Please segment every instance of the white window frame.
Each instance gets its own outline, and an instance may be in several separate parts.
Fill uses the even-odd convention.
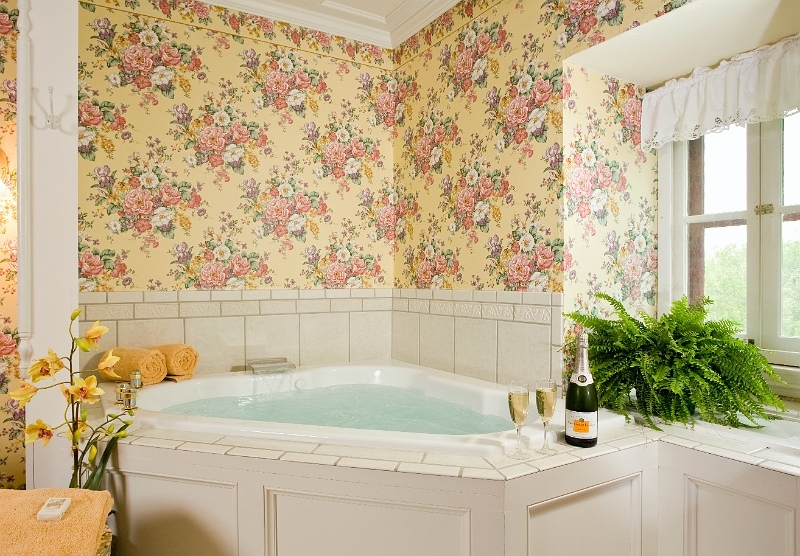
[[[787,344],[798,344],[798,340],[782,341],[777,334],[780,321],[780,250],[766,250],[761,261],[761,245],[780,243],[782,215],[787,212],[800,212],[800,206],[781,207],[780,188],[769,184],[779,184],[782,178],[781,119],[769,122],[749,125],[747,134],[748,148],[747,211],[689,217],[687,213],[688,165],[688,145],[686,141],[667,143],[658,149],[658,290],[657,313],[661,315],[669,311],[672,302],[688,294],[688,223],[713,220],[746,219],[748,227],[748,249],[747,274],[748,286],[746,334],[741,336],[753,339],[759,346],[764,346],[763,352],[776,371],[789,385],[772,384],[778,394],[800,397],[800,353]],[[774,213],[760,216],[755,213],[756,205],[769,203],[775,207]],[[762,285],[761,267],[766,269],[763,279],[773,282]],[[763,342],[767,337],[778,338],[773,342]]]

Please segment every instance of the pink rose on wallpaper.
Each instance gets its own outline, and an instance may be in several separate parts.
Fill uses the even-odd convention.
[[[606,166],[604,162],[599,162],[597,169],[597,175],[598,185],[602,188],[609,188],[612,184],[612,172],[610,168]]]
[[[284,222],[288,220],[291,215],[289,204],[284,198],[272,198],[267,204],[265,208],[265,214],[268,219],[275,222]]]
[[[305,89],[309,88],[311,84],[311,80],[307,73],[300,68],[297,68],[293,74],[293,78],[297,89]]]
[[[431,283],[433,276],[433,272],[434,268],[430,262],[424,259],[418,266],[416,275],[417,279],[417,285],[420,286],[427,287]]]
[[[164,66],[176,66],[180,64],[181,60],[181,55],[177,48],[165,42],[159,46],[159,55]]]
[[[574,198],[590,198],[592,191],[592,176],[590,170],[587,168],[582,166],[575,169],[570,177],[570,189]]]
[[[476,45],[476,49],[479,56],[483,56],[485,54],[489,51],[491,47],[492,41],[491,35],[485,32],[481,32],[477,38]]]
[[[7,13],[0,13],[0,34],[5,35],[9,35],[12,33],[14,24],[13,22]]]
[[[380,209],[378,216],[378,224],[380,228],[389,229],[394,229],[397,222],[397,216],[395,208],[391,206],[385,206]]]
[[[366,264],[364,260],[359,257],[353,257],[351,264],[352,274],[355,276],[359,276],[363,275],[366,271]]]
[[[350,144],[350,149],[354,158],[359,158],[363,157],[366,153],[366,147],[362,141],[357,138],[352,138]]]
[[[643,272],[644,261],[638,253],[632,253],[627,258],[624,263],[623,271],[626,282],[631,285],[638,283],[641,279]]]
[[[347,149],[343,144],[337,141],[329,142],[325,149],[324,154],[326,162],[330,165],[342,165],[347,159]]]
[[[205,263],[200,272],[199,279],[201,287],[206,288],[220,287],[225,286],[227,279],[227,275],[225,265],[218,261],[212,261]]]
[[[4,333],[0,333],[0,356],[11,355],[16,349],[16,341],[12,335]]]
[[[446,138],[447,133],[445,127],[441,124],[436,124],[433,131],[433,139],[436,144],[442,143]]]
[[[578,27],[583,34],[588,34],[594,27],[597,23],[597,17],[593,13],[585,14]]]
[[[337,261],[329,265],[325,272],[327,286],[337,287],[342,286],[347,282],[347,269],[345,265]]]
[[[140,218],[134,223],[134,227],[138,233],[144,233],[152,229],[152,224],[149,219],[145,218]]]
[[[196,16],[200,19],[206,19],[210,17],[209,9],[208,5],[202,2],[195,0],[190,3],[191,8],[193,9]]]
[[[631,132],[631,140],[634,145],[637,146],[641,144],[641,132],[637,129],[632,131]]]
[[[134,44],[127,48],[123,57],[123,64],[129,71],[137,71],[147,73],[151,71],[153,67],[153,59],[151,51],[146,47],[136,44]]]
[[[294,203],[295,209],[297,213],[304,213],[308,212],[311,208],[311,201],[307,196],[302,193],[297,193],[294,199]]]
[[[290,89],[289,77],[283,72],[276,70],[272,70],[267,76],[265,80],[265,87],[268,93],[275,95],[286,95]]]
[[[79,270],[81,275],[86,276],[95,276],[101,274],[103,271],[103,263],[100,257],[91,253],[91,252],[87,250],[82,252],[79,258]]]
[[[229,130],[232,140],[237,144],[244,144],[250,141],[250,131],[238,121],[235,121],[231,126]]]
[[[416,154],[418,159],[426,160],[430,157],[431,151],[432,153],[433,143],[431,137],[424,135],[419,138],[416,147]]]
[[[526,284],[529,280],[532,274],[531,262],[523,253],[517,253],[509,260],[507,267],[507,274],[509,282],[513,284]]]
[[[234,275],[239,277],[244,276],[248,274],[250,270],[250,262],[239,254],[237,253],[231,260],[231,269]]]
[[[524,98],[520,96],[516,97],[510,102],[506,112],[506,119],[508,126],[515,127],[525,124],[527,120],[529,112],[528,101]]]
[[[103,118],[102,112],[98,106],[96,106],[87,100],[81,103],[78,110],[79,119],[82,125],[89,127],[98,125],[102,122]]]
[[[484,176],[479,179],[478,189],[481,199],[485,199],[489,198],[492,194],[494,190],[494,184],[492,180],[486,176]]]
[[[226,134],[224,128],[213,125],[208,125],[200,133],[198,139],[198,143],[202,151],[215,151],[219,152],[224,150],[226,146]]]
[[[572,265],[572,262],[573,258],[571,253],[565,251],[564,255],[564,259],[562,264],[564,272],[570,269]]]
[[[656,270],[658,267],[658,254],[656,249],[649,246],[647,254],[647,266],[649,270]]]
[[[159,195],[161,199],[163,205],[167,206],[171,206],[178,205],[181,201],[181,192],[177,188],[173,186],[168,184],[163,184],[159,189]]]
[[[469,50],[465,50],[458,55],[456,66],[456,76],[461,79],[471,74],[475,61],[475,55],[473,51]]]
[[[624,109],[624,122],[627,127],[634,128],[640,128],[642,111],[642,102],[637,98],[630,98],[626,103]]]
[[[554,253],[551,247],[544,244],[539,244],[535,251],[535,258],[536,264],[539,269],[548,269],[552,268],[554,261]]]
[[[395,110],[396,106],[396,99],[394,94],[387,92],[383,92],[378,95],[377,102],[377,111],[382,114],[393,114]]]
[[[123,205],[125,212],[130,215],[138,215],[149,216],[154,211],[154,199],[151,193],[145,189],[141,188],[137,188],[129,191],[125,198]]]
[[[591,213],[591,209],[589,205],[585,200],[579,203],[577,208],[578,214],[583,218],[588,217]]]
[[[536,81],[533,88],[535,105],[540,106],[549,101],[552,96],[553,90],[553,84],[549,81],[540,79]]]
[[[436,274],[443,274],[447,269],[447,261],[445,257],[440,253],[436,255],[434,261]]]
[[[459,193],[457,199],[457,212],[461,215],[466,215],[470,214],[474,211],[476,203],[475,192],[472,188],[463,188]]]
[[[579,15],[585,12],[589,12],[593,10],[596,6],[600,0],[570,0],[568,10],[571,15]]]

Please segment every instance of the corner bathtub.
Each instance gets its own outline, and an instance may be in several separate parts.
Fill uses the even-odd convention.
[[[509,417],[509,430],[497,433],[457,435],[416,433],[269,422],[165,413],[163,409],[177,404],[222,396],[249,396],[298,389],[305,389],[348,384],[371,384],[417,389],[426,396],[452,402],[482,414],[508,418],[507,390],[505,386],[424,367],[393,361],[298,367],[290,376],[258,375],[248,372],[233,372],[201,375],[180,383],[167,382],[141,388],[134,423],[139,426],[167,429],[329,444],[453,453],[465,455],[489,456],[512,451],[517,436]],[[532,399],[528,423],[523,429],[523,442],[530,447],[539,446],[542,441],[542,426],[535,412],[535,400]],[[118,412],[113,387],[109,384],[102,399],[104,413]],[[621,417],[601,410],[600,427],[618,426],[625,422]],[[559,400],[552,423],[558,425],[564,422],[563,400]]]

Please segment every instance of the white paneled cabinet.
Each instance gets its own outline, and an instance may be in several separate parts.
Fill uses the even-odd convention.
[[[798,498],[796,477],[756,466],[666,443],[661,443],[659,462],[659,554],[664,556],[682,554],[686,556],[786,556],[798,554],[797,535],[797,518]]]
[[[561,457],[570,463],[503,481],[361,469],[127,445],[121,445],[113,468],[108,473],[108,485],[118,503],[113,525],[120,536],[118,555],[269,556],[413,556],[564,556],[584,554],[595,556],[798,556],[798,477],[661,441],[598,455],[588,451]]]

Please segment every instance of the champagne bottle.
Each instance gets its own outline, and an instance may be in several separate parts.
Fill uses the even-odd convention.
[[[576,365],[567,389],[566,400],[566,418],[565,439],[568,444],[586,448],[596,446],[598,436],[598,401],[596,389],[589,367],[588,358],[588,337],[586,333],[581,333],[578,339],[577,348]]]

